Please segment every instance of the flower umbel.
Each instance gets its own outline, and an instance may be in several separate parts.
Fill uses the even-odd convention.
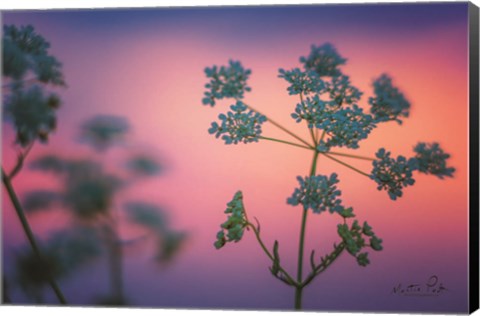
[[[295,112],[291,114],[291,116],[298,124],[304,119],[307,123],[309,128],[320,126],[324,121],[328,119],[328,103],[320,99],[318,95],[316,95],[311,98],[309,97],[305,99],[305,101],[298,103],[295,109]]]
[[[380,251],[383,249],[382,244],[382,239],[378,238],[374,233],[372,229],[365,221],[362,227],[357,220],[354,220],[350,227],[346,222],[337,226],[337,231],[339,235],[342,239],[348,252],[357,259],[357,263],[361,266],[365,266],[369,264],[368,253],[364,252],[360,253],[364,248],[369,247],[376,251]],[[369,239],[369,243],[366,243],[366,239]]]
[[[217,239],[214,244],[215,248],[218,249],[222,248],[227,242],[236,242],[240,241],[243,235],[247,223],[245,215],[245,211],[243,203],[243,195],[241,191],[235,193],[233,198],[227,205],[227,209],[225,210],[225,214],[229,214],[228,218],[224,223],[220,225],[221,229],[217,234]]]
[[[313,70],[320,76],[337,76],[341,74],[340,69],[339,71],[338,66],[345,64],[347,60],[339,55],[337,51],[333,45],[329,43],[326,43],[318,47],[312,44],[310,54],[306,57],[301,57],[300,62],[304,64],[304,68],[307,70]]]
[[[247,84],[248,78],[252,71],[248,69],[244,69],[239,61],[230,60],[228,66],[222,66],[220,67],[214,66],[210,68],[205,68],[205,74],[211,81],[204,86],[209,90],[204,93],[204,97],[202,101],[203,105],[209,105],[213,107],[215,105],[215,101],[225,98],[232,98],[239,99],[243,98],[245,92],[251,91],[251,88]]]
[[[359,91],[356,87],[352,86],[349,77],[345,75],[340,75],[332,78],[331,82],[326,82],[326,90],[330,96],[332,105],[336,105],[340,106],[343,104],[352,104],[359,101],[363,93]]]
[[[377,190],[387,190],[389,196],[392,200],[396,200],[397,198],[402,196],[402,189],[410,185],[413,185],[415,181],[412,177],[412,171],[415,170],[416,163],[416,159],[407,159],[403,156],[399,156],[395,159],[390,157],[390,152],[385,151],[382,147],[376,154],[376,157],[380,160],[373,160],[373,169],[370,177],[378,183]]]
[[[315,213],[320,213],[327,210],[331,213],[343,211],[343,207],[339,198],[341,191],[337,189],[336,185],[339,181],[335,172],[328,177],[321,175],[306,177],[305,178],[298,176],[297,179],[299,181],[300,187],[295,189],[291,197],[287,199],[287,203],[294,206],[302,204],[305,209],[310,209]]]
[[[446,161],[450,156],[441,149],[438,143],[428,143],[420,142],[413,148],[416,153],[417,168],[419,172],[427,174],[431,174],[436,176],[442,180],[444,176],[448,177],[452,177],[455,170],[455,168],[451,167],[447,167]]]
[[[301,93],[305,95],[312,93],[322,93],[326,87],[324,82],[317,73],[313,70],[308,71],[303,71],[298,68],[294,68],[293,70],[287,71],[283,69],[279,69],[279,76],[277,77],[283,78],[291,84],[287,89],[290,95],[296,95]]]
[[[5,98],[4,114],[6,119],[12,122],[16,130],[16,142],[25,147],[37,139],[44,143],[48,141],[49,134],[56,129],[57,121],[56,116],[56,112],[60,105],[60,100],[56,94],[50,93],[46,95],[39,86],[35,85],[28,89],[20,89],[13,91],[13,93]]]
[[[215,134],[216,138],[220,137],[221,135],[226,144],[237,144],[240,142],[246,143],[257,142],[262,131],[260,126],[267,120],[266,117],[258,113],[248,109],[240,100],[236,104],[230,107],[232,111],[227,112],[227,114],[221,114],[217,117],[222,121],[220,123],[214,122],[208,131],[211,134]]]
[[[379,122],[384,122],[393,120],[401,124],[402,122],[399,117],[408,117],[409,115],[410,104],[401,91],[392,84],[392,79],[387,74],[383,74],[373,82],[375,97],[369,97],[369,103],[371,106],[371,112],[376,120]]]
[[[337,146],[355,149],[359,147],[359,141],[367,138],[369,134],[376,126],[374,121],[371,115],[365,114],[361,108],[354,104],[353,106],[339,109],[338,111],[333,112],[325,112],[324,118],[316,127],[324,130],[329,137],[326,140],[323,145],[328,148]]]
[[[66,85],[61,70],[62,65],[56,58],[49,54],[50,44],[40,35],[36,33],[34,28],[30,25],[26,26],[18,27],[14,25],[5,25],[3,29],[3,75],[11,78],[15,80],[20,80],[31,72],[35,75],[35,79],[43,83],[50,83],[54,85],[62,86]]]

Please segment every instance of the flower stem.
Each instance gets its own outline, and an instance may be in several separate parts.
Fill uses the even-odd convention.
[[[122,305],[124,304],[123,282],[123,267],[122,263],[123,259],[123,252],[117,229],[117,225],[114,219],[110,218],[110,224],[105,227],[106,241],[108,249],[108,254],[109,268],[111,287],[111,297],[115,303],[115,304]]]
[[[315,149],[311,146],[306,146],[299,144],[283,140],[267,137],[263,136],[259,136],[260,139],[268,140],[272,141],[286,144],[294,146],[311,150],[313,150]]]
[[[2,179],[10,199],[19,218],[24,231],[31,246],[34,253],[37,257],[40,262],[44,262],[44,258],[37,243],[22,207],[15,192],[10,179],[2,167]],[[67,303],[65,298],[63,294],[58,285],[49,271],[44,271],[47,275],[48,281],[54,292],[61,304],[66,305]]]
[[[336,247],[334,249],[330,255],[326,257],[331,259],[326,260],[317,266],[311,271],[310,276],[309,274],[300,286],[304,287],[314,280],[313,279],[328,268],[338,257],[343,251],[345,248],[345,246],[343,242]]]
[[[353,158],[365,160],[372,161],[376,160],[373,158],[362,156],[350,154],[335,152],[333,152],[329,151],[328,154],[342,156]]]
[[[275,260],[274,257],[267,248],[261,238],[259,232],[255,226],[247,220],[247,226],[251,228],[252,228],[257,240],[260,245],[262,249],[272,262]],[[291,277],[287,271],[285,271],[280,265],[279,269],[285,276],[290,283],[297,285],[293,278]]]
[[[314,132],[313,133],[313,128],[309,128],[310,134],[316,148],[317,143]]]
[[[262,113],[258,111],[254,108],[244,103],[245,106],[251,110],[260,114],[261,115],[265,116],[270,123],[286,133],[295,138],[307,146],[311,147],[311,144],[310,144],[306,141],[300,137],[278,123]]]
[[[307,219],[308,209],[304,208],[303,210],[301,226],[300,235],[297,271],[297,283],[302,285],[303,279],[303,266],[304,248],[306,228],[306,223]],[[302,307],[302,298],[303,286],[296,286],[295,293],[295,309],[299,311]],[[315,176],[317,163],[319,152],[315,151],[313,158],[310,172],[310,176]]]
[[[22,169],[24,161],[31,150],[34,144],[34,142],[31,142],[26,148],[24,151],[25,152],[20,152],[18,155],[17,163],[16,164],[12,170],[8,175],[8,177],[10,180],[14,178],[18,173]]]
[[[317,141],[315,135],[313,131],[313,128],[308,128],[313,142],[314,143],[314,147],[316,147],[317,143]],[[302,104],[303,106],[304,102],[303,94],[300,92],[299,96],[301,104]],[[308,123],[307,124],[308,126]]]
[[[370,175],[348,164],[340,160],[330,156],[329,154],[323,153],[322,153],[324,156],[330,159],[335,161],[340,164],[357,172],[369,178],[370,178]]]

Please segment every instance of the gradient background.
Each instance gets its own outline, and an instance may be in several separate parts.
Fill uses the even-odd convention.
[[[388,148],[395,154],[411,155],[413,145],[419,141],[439,141],[444,149],[451,154],[450,164],[457,169],[454,179],[443,180],[418,174],[415,186],[406,189],[404,198],[394,202],[370,180],[324,158],[319,159],[318,173],[338,172],[345,204],[354,206],[359,220],[367,220],[384,241],[384,251],[371,254],[371,264],[366,268],[359,267],[351,256],[345,254],[304,291],[304,308],[317,310],[422,311],[465,312],[467,307],[468,174],[467,161],[468,103],[467,4],[443,4],[289,7],[270,7],[149,10],[9,12],[3,14],[3,23],[32,24],[52,45],[52,53],[62,61],[69,88],[62,92],[64,106],[58,113],[59,125],[48,146],[34,146],[32,157],[52,151],[66,155],[87,155],[89,150],[71,140],[77,137],[79,123],[96,114],[127,115],[133,128],[132,141],[162,157],[168,171],[161,177],[128,194],[165,205],[175,226],[191,233],[190,242],[172,266],[162,269],[147,260],[150,252],[139,249],[125,261],[125,281],[128,295],[135,305],[143,306],[240,308],[245,309],[290,309],[293,305],[293,290],[274,279],[267,270],[269,263],[250,233],[241,242],[217,251],[212,246],[219,224],[224,221],[225,204],[239,188],[243,190],[248,214],[261,220],[263,239],[270,245],[278,238],[282,260],[291,273],[295,270],[301,210],[287,205],[285,201],[297,184],[295,176],[307,174],[312,156],[305,150],[267,142],[245,145],[227,146],[207,133],[209,125],[229,103],[223,101],[214,109],[200,105],[205,80],[203,68],[215,64],[225,64],[229,58],[237,59],[253,71],[250,81],[251,91],[245,101],[307,138],[306,130],[289,117],[298,99],[287,95],[285,82],[277,77],[278,69],[299,66],[298,57],[309,53],[310,45],[331,41],[348,61],[343,70],[365,94],[360,105],[366,106],[373,78],[384,72],[390,73],[412,103],[411,117],[401,126],[391,123],[380,125],[356,153],[373,156],[379,146]],[[105,265],[99,262],[60,284],[73,304],[88,304],[96,295],[108,292]],[[306,251],[327,252],[336,240],[337,216],[309,216]],[[25,241],[17,219],[4,192],[2,212],[5,273],[11,272],[11,255],[16,246]],[[432,274],[437,274],[449,291],[438,297],[404,297],[391,294],[394,285],[425,282]],[[61,212],[30,217],[34,231],[41,236],[65,224],[66,218]],[[13,182],[20,194],[26,190],[54,184],[42,175],[25,169]],[[10,146],[14,135],[9,126],[3,125],[2,145],[4,166],[11,166],[16,158]],[[265,126],[263,135],[289,139],[272,126]],[[368,173],[370,162],[351,161]],[[22,293],[14,293],[14,302],[23,301]],[[115,153],[111,153],[112,166],[117,162]]]

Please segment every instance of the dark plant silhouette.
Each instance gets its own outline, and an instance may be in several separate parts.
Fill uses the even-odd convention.
[[[123,201],[119,194],[144,177],[157,176],[162,166],[150,155],[143,153],[129,153],[125,163],[126,175],[121,175],[105,171],[103,160],[95,155],[87,159],[75,158],[65,158],[55,155],[45,155],[37,158],[31,164],[31,169],[54,174],[61,184],[59,191],[37,190],[27,192],[23,200],[26,210],[33,213],[59,208],[69,210],[75,223],[88,227],[96,232],[94,240],[97,245],[101,244],[107,255],[109,267],[110,293],[98,299],[97,303],[103,305],[127,305],[129,302],[125,295],[123,265],[124,247],[141,242],[149,238],[155,240],[157,245],[154,258],[159,262],[169,261],[180,249],[186,237],[185,233],[172,230],[168,222],[166,213],[157,205],[141,201]],[[126,119],[109,115],[102,115],[91,118],[81,126],[79,140],[91,146],[94,151],[103,154],[112,146],[117,145],[120,138],[125,140],[129,127]],[[143,227],[144,235],[126,241],[119,232],[119,226],[129,223]],[[123,214],[117,205],[123,202]],[[89,255],[97,255],[92,251]]]
[[[154,259],[161,263],[171,260],[183,244],[187,234],[170,229],[165,213],[159,206],[139,201],[123,201],[119,197],[120,192],[128,189],[131,184],[144,178],[158,175],[163,167],[147,153],[130,154],[124,165],[126,172],[117,174],[105,171],[104,163],[98,154],[86,159],[45,155],[34,160],[31,164],[32,169],[54,174],[63,188],[58,191],[39,189],[26,192],[20,201],[11,181],[21,171],[32,148],[36,142],[47,143],[51,134],[57,127],[57,112],[62,102],[54,89],[66,87],[61,68],[61,63],[49,53],[50,44],[30,26],[5,25],[2,40],[3,71],[2,75],[3,113],[4,120],[12,126],[15,132],[15,138],[12,145],[17,152],[17,161],[7,172],[2,166],[2,181],[27,237],[29,244],[14,250],[16,260],[15,273],[8,281],[4,275],[2,284],[4,302],[11,302],[8,290],[17,285],[38,303],[44,302],[43,292],[46,286],[51,287],[62,305],[68,303],[58,285],[57,280],[69,277],[79,268],[106,252],[108,258],[111,289],[109,295],[98,300],[102,304],[125,305],[127,301],[124,291],[123,268],[123,248],[149,238],[157,241]],[[123,117],[108,115],[98,115],[82,124],[78,140],[91,146],[96,153],[103,154],[114,145],[123,144],[130,128],[127,120]],[[28,217],[40,212],[56,209],[69,210],[72,217],[71,223],[61,231],[52,232],[50,236],[44,240],[37,239],[28,222]],[[117,227],[127,221],[144,228],[144,235],[132,240],[123,240]],[[117,203],[123,203],[126,214],[122,216]]]
[[[4,120],[12,125],[16,134],[14,145],[18,157],[15,165],[7,173],[2,165],[2,180],[24,230],[36,260],[42,264],[48,259],[42,255],[41,247],[36,240],[13,187],[12,180],[21,170],[27,156],[36,142],[47,143],[50,134],[56,129],[56,112],[61,103],[59,96],[50,90],[55,87],[64,87],[65,83],[61,69],[61,63],[53,56],[49,54],[50,45],[41,35],[37,34],[31,25],[19,27],[12,25],[5,25],[3,29],[2,48],[2,74],[3,114]],[[51,273],[46,270],[46,279],[56,295],[60,303],[65,304],[66,300],[63,294]]]
[[[330,266],[344,251],[353,256],[361,267],[366,267],[370,262],[368,249],[379,251],[383,249],[382,242],[367,222],[361,223],[354,219],[353,208],[344,205],[341,199],[341,190],[336,186],[340,183],[337,174],[323,175],[317,174],[318,157],[322,156],[374,181],[378,189],[386,191],[391,199],[395,200],[403,195],[403,189],[414,184],[413,173],[417,172],[434,175],[441,179],[453,176],[454,168],[447,166],[449,155],[442,150],[438,143],[419,143],[413,148],[415,155],[409,159],[403,156],[392,157],[391,153],[383,148],[379,149],[374,157],[365,156],[335,151],[336,148],[358,149],[361,141],[368,138],[369,134],[381,124],[391,121],[401,124],[403,119],[410,115],[410,103],[399,89],[394,86],[392,78],[385,73],[373,81],[374,95],[368,99],[370,114],[358,105],[363,93],[351,84],[349,77],[342,73],[341,67],[347,60],[340,55],[332,44],[327,43],[320,46],[312,46],[308,56],[299,58],[304,69],[279,70],[279,77],[287,81],[289,94],[298,96],[298,101],[291,116],[297,123],[305,124],[311,140],[307,141],[244,102],[245,93],[252,89],[246,83],[252,71],[244,68],[239,61],[230,61],[228,66],[206,68],[205,73],[209,81],[205,86],[207,90],[202,101],[204,105],[215,106],[220,99],[233,99],[234,103],[228,112],[218,116],[219,122],[213,122],[208,132],[228,144],[251,143],[262,141],[272,141],[308,150],[314,156],[307,176],[297,176],[298,184],[290,197],[286,199],[287,204],[302,207],[296,277],[292,276],[281,264],[278,241],[270,251],[261,238],[259,222],[254,223],[248,218],[241,191],[237,192],[226,207],[227,220],[222,224],[214,245],[218,250],[228,243],[240,241],[246,229],[251,229],[265,254],[273,262],[270,271],[274,277],[295,289],[295,309],[301,309],[303,289]],[[306,223],[309,211],[317,215],[326,212],[338,214],[340,219],[337,229],[340,238],[330,253],[318,258],[313,249],[310,254],[310,273],[305,277],[303,272]],[[266,123],[270,123],[292,137],[292,141],[262,136],[262,125]],[[369,172],[365,172],[341,159],[342,157],[372,161],[373,169]]]

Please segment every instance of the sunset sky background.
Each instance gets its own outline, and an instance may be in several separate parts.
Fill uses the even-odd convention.
[[[309,53],[311,45],[331,42],[349,62],[342,69],[364,94],[360,105],[367,109],[373,79],[386,71],[412,103],[411,116],[401,124],[381,123],[355,153],[372,156],[382,146],[396,155],[410,156],[417,141],[437,141],[452,156],[448,163],[457,169],[453,179],[440,180],[433,176],[416,175],[416,184],[404,190],[404,197],[394,202],[383,192],[378,192],[373,181],[322,157],[318,161],[318,174],[338,173],[344,204],[353,206],[359,221],[367,220],[383,241],[384,251],[370,254],[371,264],[365,268],[358,266],[353,257],[345,253],[304,291],[304,308],[317,310],[418,311],[465,312],[467,307],[468,172],[468,24],[466,3],[443,4],[331,5],[313,6],[221,8],[3,12],[3,24],[32,25],[52,44],[51,52],[62,62],[68,88],[60,92],[64,105],[58,112],[59,124],[48,145],[33,147],[30,160],[48,152],[70,157],[92,157],[91,150],[77,142],[79,124],[96,114],[113,114],[127,117],[133,130],[124,149],[150,152],[161,158],[165,169],[162,176],[128,192],[129,196],[164,205],[175,228],[189,232],[190,240],[171,266],[160,268],[149,260],[151,255],[146,246],[127,252],[125,267],[126,292],[134,305],[145,306],[256,309],[289,309],[293,307],[293,290],[272,277],[267,268],[271,264],[249,232],[239,244],[230,244],[218,252],[212,245],[224,217],[225,205],[237,190],[242,189],[248,214],[261,222],[263,238],[270,247],[278,239],[282,262],[294,275],[302,209],[285,204],[297,184],[296,175],[307,175],[312,154],[303,149],[267,142],[227,146],[207,133],[210,123],[231,104],[225,100],[212,109],[201,104],[206,79],[202,70],[207,66],[226,64],[229,59],[240,60],[252,73],[249,83],[253,90],[244,101],[299,134],[308,137],[306,128],[289,117],[299,99],[288,95],[286,81],[277,77],[279,68],[289,69],[300,66],[298,58]],[[60,283],[70,303],[83,305],[109,290],[104,261],[81,269],[74,277]],[[306,255],[314,247],[317,254],[326,253],[339,238],[336,232],[339,216],[310,214],[307,229]],[[2,208],[4,269],[7,275],[12,271],[13,254],[17,246],[26,242],[7,195],[3,192]],[[397,284],[424,283],[435,273],[448,291],[437,297],[404,297],[391,294]],[[34,231],[43,239],[54,229],[66,225],[68,218],[60,211],[47,214],[35,214],[29,218]],[[19,194],[35,188],[55,186],[54,178],[26,169],[13,182]],[[11,145],[14,135],[10,125],[2,124],[3,166],[12,166],[16,157]],[[121,167],[122,152],[119,148],[97,158],[108,158],[110,169]],[[264,135],[292,140],[273,126],[265,124]],[[370,162],[349,161],[368,173],[371,169]],[[27,302],[21,292],[15,291],[12,298],[17,302]],[[136,233],[124,227],[125,237]],[[51,294],[49,302],[57,302]]]

